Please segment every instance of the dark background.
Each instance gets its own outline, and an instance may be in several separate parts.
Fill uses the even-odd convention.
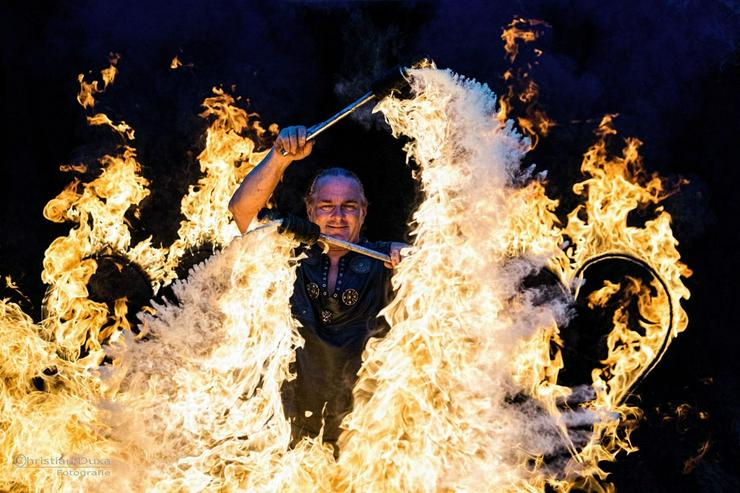
[[[489,84],[497,94],[506,90],[501,75],[508,67],[499,34],[515,15],[547,21],[536,46],[544,51],[530,73],[541,89],[540,104],[559,125],[527,158],[550,173],[549,193],[562,199],[561,213],[575,204],[569,185],[577,181],[581,155],[593,141],[593,130],[604,113],[620,113],[615,124],[621,135],[641,138],[646,167],[675,181],[687,177],[689,184],[667,202],[683,258],[695,273],[688,281],[692,296],[685,306],[691,322],[635,396],[646,414],[633,440],[641,450],[608,466],[618,491],[740,491],[740,397],[737,374],[740,348],[735,281],[738,271],[738,122],[740,118],[740,3],[732,0],[666,0],[654,2],[538,1],[500,2],[239,2],[235,1],[106,2],[87,1],[2,4],[2,214],[0,218],[0,275],[11,274],[26,297],[7,289],[3,291],[38,319],[44,287],[40,280],[44,250],[56,236],[65,235],[70,226],[49,223],[42,216],[42,207],[72,179],[58,165],[89,162],[122,144],[106,130],[85,125],[85,113],[75,100],[79,72],[97,78],[111,51],[121,54],[118,79],[98,100],[96,109],[131,124],[144,174],[152,181],[152,196],[143,204],[134,242],[152,234],[156,242],[167,245],[176,237],[180,199],[199,174],[197,162],[206,122],[197,115],[212,86],[221,86],[242,97],[241,105],[260,114],[264,124],[311,124],[321,121],[363,93],[374,76],[414,54],[430,54],[437,64]],[[296,209],[307,180],[317,168],[332,164],[350,167],[363,179],[371,205],[366,234],[373,239],[402,239],[416,196],[400,145],[378,120],[367,116],[343,122],[319,138],[312,158],[292,168],[278,197],[283,207]],[[172,71],[168,64],[176,54],[188,66]],[[525,47],[518,67],[536,60]],[[706,454],[696,457],[707,442]]]

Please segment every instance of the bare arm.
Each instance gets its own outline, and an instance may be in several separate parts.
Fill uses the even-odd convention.
[[[271,150],[265,157],[253,170],[249,172],[233,195],[229,203],[229,210],[232,214],[241,233],[244,233],[260,209],[264,207],[280,181],[286,169],[293,161],[302,159],[310,155],[313,145],[313,141],[306,142],[306,127],[298,126],[296,127],[287,127],[280,132]],[[281,153],[282,149],[288,153],[284,157]]]

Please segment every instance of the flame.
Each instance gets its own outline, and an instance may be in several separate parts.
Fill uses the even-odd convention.
[[[621,156],[611,156],[607,151],[608,138],[616,134],[613,125],[613,115],[606,115],[597,128],[597,142],[585,153],[581,169],[587,178],[573,187],[574,192],[586,199],[568,215],[568,222],[561,232],[564,244],[567,238],[574,242],[563,253],[549,259],[550,268],[559,275],[565,284],[578,288],[582,281],[582,268],[595,260],[611,257],[638,259],[654,274],[649,286],[638,279],[626,277],[626,287],[606,281],[603,287],[590,295],[588,301],[591,306],[602,306],[619,293],[624,297],[613,317],[613,327],[607,339],[608,355],[601,367],[592,372],[593,385],[598,391],[591,408],[609,410],[620,415],[622,423],[610,422],[596,426],[595,436],[602,436],[601,443],[593,441],[580,452],[581,461],[591,464],[589,473],[601,479],[607,477],[595,464],[601,460],[613,460],[617,451],[635,451],[628,438],[640,414],[639,409],[625,404],[626,398],[640,379],[660,360],[672,339],[687,327],[688,319],[680,300],[689,298],[689,292],[681,279],[691,275],[691,271],[680,261],[676,240],[670,228],[670,215],[658,204],[672,193],[657,175],[649,175],[644,171],[638,151],[641,142],[636,139],[627,139]],[[638,227],[630,225],[628,219],[630,212],[654,205],[654,216]],[[629,323],[627,301],[636,298],[638,310],[644,320],[652,322],[635,327]],[[600,484],[583,473],[585,479],[581,484],[591,488],[601,488]]]
[[[529,137],[532,143],[532,150],[536,147],[540,138],[548,135],[555,123],[538,104],[539,87],[530,75],[530,70],[539,62],[527,62],[524,67],[513,67],[519,55],[519,42],[526,44],[536,41],[541,35],[540,29],[550,27],[546,22],[535,19],[528,19],[516,18],[504,30],[501,37],[505,42],[504,49],[511,67],[503,73],[503,78],[506,83],[506,93],[499,98],[499,108],[496,117],[502,124],[506,122],[514,112],[520,112],[524,114],[515,118],[520,130]],[[533,47],[533,52],[537,58],[542,55],[542,50]]]
[[[77,101],[85,108],[93,108],[95,104],[95,99],[93,95],[104,92],[108,85],[112,84],[115,79],[118,70],[116,66],[121,56],[112,52],[109,56],[110,65],[106,68],[101,70],[101,75],[103,86],[101,89],[99,83],[96,79],[89,83],[85,81],[85,74],[78,74],[78,81],[80,85],[80,90],[77,96]]]
[[[169,69],[176,70],[182,67],[192,68],[195,65],[191,62],[185,64],[181,61],[179,56],[175,56],[170,63]]]
[[[123,121],[117,124],[112,121],[106,114],[99,113],[87,118],[88,124],[93,126],[102,125],[107,125],[123,137],[129,140],[134,140],[134,131],[128,124]]]
[[[56,341],[69,357],[77,358],[81,347],[90,352],[88,359],[91,366],[99,364],[102,357],[101,342],[117,327],[126,327],[123,317],[110,313],[105,304],[88,299],[87,284],[97,268],[96,255],[102,252],[116,252],[146,268],[161,259],[164,252],[152,247],[148,239],[130,249],[131,233],[125,217],[128,210],[137,205],[149,194],[147,180],[139,175],[140,167],[133,148],[125,146],[120,156],[104,156],[100,161],[101,169],[100,175],[87,184],[75,179],[54,199],[44,208],[44,216],[51,221],[60,222],[72,221],[78,224],[66,236],[55,239],[45,253],[42,279],[49,287],[44,301],[45,317],[42,323],[45,333]]]
[[[605,363],[609,366],[619,364],[636,364],[634,358],[643,359],[662,356],[660,349],[662,328],[667,328],[666,345],[687,327],[688,319],[680,300],[689,298],[689,292],[681,278],[691,276],[691,270],[681,262],[676,240],[670,226],[670,215],[658,204],[674,191],[665,189],[663,181],[655,174],[649,175],[644,171],[638,151],[641,142],[636,139],[626,139],[622,156],[610,156],[606,150],[607,138],[616,133],[613,127],[613,116],[607,115],[602,120],[597,130],[598,141],[585,153],[581,169],[588,178],[573,187],[575,193],[584,197],[586,201],[568,215],[568,223],[562,232],[564,236],[575,240],[574,246],[566,251],[572,266],[568,270],[563,264],[559,265],[564,276],[572,278],[576,274],[572,267],[585,265],[590,259],[611,254],[624,254],[641,260],[656,273],[650,287],[658,295],[651,295],[646,288],[635,281],[631,282],[631,291],[639,297],[640,311],[646,318],[657,322],[654,327],[655,333],[649,327],[647,337],[637,336],[641,342],[639,348],[629,356],[610,354]],[[629,212],[653,206],[655,215],[640,226],[629,225]],[[636,338],[635,334],[628,334],[629,328],[625,327],[613,335],[624,339],[625,345],[618,350],[626,350],[628,340]],[[620,385],[614,396],[619,402],[624,396],[621,392],[629,389],[629,385]],[[633,371],[625,369],[625,373],[621,378],[630,379],[634,377]],[[622,317],[623,313],[616,313],[615,320]],[[614,382],[604,381],[610,386]]]
[[[515,18],[509,24],[500,37],[504,42],[504,49],[510,62],[513,63],[519,52],[519,41],[526,43],[536,40],[538,36],[534,29],[537,26],[547,26],[549,27],[547,23],[541,20],[533,19]]]
[[[424,196],[413,217],[413,252],[399,267],[392,281],[398,295],[382,313],[393,327],[387,337],[369,342],[354,392],[355,409],[344,421],[338,461],[321,438],[305,439],[290,449],[290,426],[283,414],[279,389],[301,342],[288,302],[295,278],[294,242],[276,232],[274,226],[256,227],[242,238],[225,212],[229,197],[240,180],[266,153],[255,149],[272,134],[219,88],[205,101],[202,116],[211,120],[199,159],[203,175],[183,199],[179,238],[168,248],[153,248],[150,239],[131,245],[130,214],[150,192],[133,147],[123,145],[118,154],[101,157],[97,171],[89,164],[65,169],[96,175],[87,183],[76,177],[43,211],[48,220],[75,223],[69,234],[54,241],[45,254],[43,279],[48,285],[44,319],[37,325],[14,303],[0,301],[0,319],[7,328],[0,339],[3,372],[14,385],[0,392],[8,418],[2,425],[4,462],[0,489],[78,491],[79,483],[48,468],[18,467],[17,457],[98,457],[110,475],[85,479],[85,489],[249,491],[445,491],[449,490],[542,491],[548,486],[563,492],[575,486],[604,491],[611,488],[597,462],[615,459],[617,452],[634,450],[628,439],[640,410],[624,404],[625,397],[688,322],[680,302],[690,296],[681,279],[691,273],[680,261],[668,214],[657,204],[672,192],[642,170],[636,139],[628,139],[622,157],[609,156],[606,140],[615,133],[610,116],[599,125],[598,140],[585,154],[582,169],[587,178],[573,189],[584,201],[561,224],[541,178],[519,167],[531,144],[509,121],[497,118],[503,105],[486,86],[433,66],[410,71],[414,98],[403,100],[388,98],[378,103],[395,136],[407,136],[406,154],[418,164],[416,176]],[[558,330],[570,317],[570,290],[578,297],[585,266],[606,254],[641,259],[655,274],[652,282],[628,277],[620,283],[608,283],[586,297],[593,308],[617,301],[606,361],[591,375],[597,398],[576,414],[562,414],[557,404],[572,392],[556,383],[562,363]],[[175,280],[175,268],[189,250],[207,246],[223,249],[171,285],[177,300],[155,303],[141,312],[137,335],[130,329],[125,296],[109,304],[90,301],[87,287],[102,254],[114,254],[140,266],[155,290]],[[562,281],[564,295],[541,301],[539,289],[522,289],[525,277],[546,267]],[[566,425],[573,418],[594,423],[594,431],[580,447],[571,442]],[[629,211],[652,206],[656,216],[636,227],[628,222]],[[646,323],[632,328],[625,303],[634,298]],[[87,108],[98,86],[81,81],[80,104]]]
[[[527,142],[513,134],[511,124],[489,130],[455,127],[456,112],[472,119],[476,110],[455,108],[473,98],[475,108],[486,108],[485,90],[455,76],[441,84],[436,76],[415,73],[417,97],[409,103],[387,100],[380,105],[394,133],[412,138],[405,149],[421,168],[421,186],[427,197],[415,214],[415,254],[401,266],[393,283],[400,289],[396,300],[384,311],[394,330],[382,341],[369,347],[355,392],[355,411],[347,422],[340,465],[346,464],[347,484],[373,485],[379,489],[443,489],[449,486],[500,490],[541,489],[545,483],[561,491],[575,486],[609,490],[598,461],[615,459],[617,451],[633,451],[629,437],[640,411],[623,403],[638,379],[659,360],[671,339],[686,328],[687,318],[679,302],[690,294],[680,279],[691,273],[680,261],[667,212],[657,207],[657,216],[641,227],[628,226],[627,214],[638,207],[661,202],[667,195],[658,176],[645,176],[637,150],[640,141],[629,138],[622,157],[610,157],[606,151],[606,137],[615,133],[607,116],[598,129],[599,141],[585,154],[582,169],[589,178],[573,188],[586,202],[568,215],[568,224],[562,229],[553,213],[557,203],[547,197],[539,180],[517,187],[512,167],[518,164]],[[597,398],[587,406],[595,421],[593,437],[579,450],[566,443],[574,458],[564,467],[565,479],[550,473],[541,461],[526,461],[549,453],[544,447],[537,450],[537,437],[527,437],[529,447],[517,456],[519,416],[506,406],[507,396],[519,388],[530,394],[552,417],[563,438],[568,435],[555,404],[570,391],[556,384],[562,358],[551,354],[552,343],[558,343],[557,323],[565,318],[562,306],[536,307],[513,288],[532,267],[547,266],[568,286],[576,286],[580,268],[606,253],[640,258],[657,274],[649,287],[632,278],[625,297],[638,297],[639,312],[650,322],[637,331],[630,325],[624,304],[615,314],[608,342],[608,357],[592,376]],[[619,286],[607,285],[589,298],[592,304],[602,303],[619,290]],[[471,135],[488,135],[488,141],[473,142]],[[565,251],[560,248],[569,239],[577,242]],[[529,258],[525,268],[514,256]],[[363,464],[377,464],[369,472]],[[460,96],[460,85],[470,91]]]
[[[119,344],[132,344],[152,333],[145,331],[135,337],[127,320],[128,305],[125,297],[112,300],[111,305],[90,300],[87,285],[97,270],[99,256],[114,254],[138,265],[149,276],[154,289],[174,279],[174,268],[184,252],[205,238],[225,242],[238,232],[234,226],[229,238],[229,222],[224,213],[229,198],[224,194],[265,154],[253,153],[254,145],[249,138],[235,135],[245,129],[261,136],[266,132],[244,111],[233,106],[234,99],[214,89],[215,97],[206,100],[204,117],[216,117],[208,131],[207,146],[200,157],[205,175],[183,200],[185,220],[181,226],[182,237],[170,249],[153,247],[149,238],[132,246],[128,211],[138,215],[136,208],[149,193],[148,182],[142,175],[135,149],[125,144],[118,154],[103,156],[93,168],[95,177],[86,183],[76,178],[44,208],[44,216],[53,221],[76,223],[67,236],[56,239],[45,252],[43,281],[49,285],[44,302],[44,319],[37,325],[13,303],[1,301],[3,326],[10,331],[1,340],[2,349],[17,352],[22,361],[5,358],[3,372],[19,384],[17,390],[3,392],[4,409],[12,411],[3,427],[5,461],[0,489],[6,490],[22,483],[32,489],[78,490],[79,486],[48,467],[50,460],[57,461],[88,455],[111,465],[93,472],[113,472],[117,479],[111,482],[111,475],[84,479],[110,482],[118,488],[129,473],[133,477],[146,468],[146,457],[131,452],[131,441],[142,437],[132,429],[132,437],[117,438],[128,422],[114,412],[126,398],[105,399],[115,394],[116,380],[126,382],[107,366],[99,367],[104,357],[114,355]],[[133,140],[133,131],[123,122],[117,126],[105,115],[99,114],[89,118],[89,124],[106,124]],[[88,84],[81,79],[81,105],[92,107],[92,94],[101,92],[96,83]],[[62,171],[91,172],[90,164],[61,166]],[[106,86],[114,80],[116,58],[102,76]],[[53,433],[38,434],[46,425],[54,427]],[[126,358],[121,356],[112,366],[119,369]],[[43,393],[31,392],[32,385],[43,387]],[[264,357],[274,357],[274,351],[261,351]],[[152,394],[138,398],[145,403]],[[143,313],[156,314],[157,310],[147,309]],[[137,481],[144,490],[149,483]],[[107,421],[111,415],[121,422]],[[32,348],[22,353],[16,348]],[[232,357],[241,366],[245,362]],[[279,385],[281,378],[271,378]],[[257,401],[251,400],[250,411]]]
[[[683,465],[682,474],[690,474],[710,449],[711,445],[710,441],[704,441],[697,451],[696,455],[686,460]]]
[[[88,166],[83,163],[77,163],[79,164],[60,165],[59,170],[63,172],[76,172],[81,174],[88,172]]]
[[[216,246],[223,246],[240,234],[233,220],[224,211],[228,209],[228,203],[233,192],[246,174],[259,163],[269,150],[255,151],[255,140],[262,138],[268,132],[262,128],[261,123],[244,110],[236,106],[234,98],[219,88],[213,88],[213,96],[206,99],[203,104],[205,108],[200,117],[213,119],[206,133],[206,146],[198,157],[203,175],[196,185],[190,187],[188,194],[182,199],[181,210],[186,219],[182,221],[178,233],[178,239],[169,247],[168,264],[174,273],[174,267],[188,249],[205,244]],[[277,134],[277,126],[271,126],[270,133]],[[245,136],[246,130],[252,138]]]
[[[379,104],[395,136],[404,135],[411,139],[405,151],[420,166],[420,184],[425,196],[414,215],[414,254],[401,264],[393,282],[398,290],[396,299],[383,311],[393,328],[386,338],[369,345],[355,392],[355,409],[346,421],[339,462],[344,484],[379,491],[417,490],[430,491],[451,489],[511,491],[541,487],[544,481],[528,469],[528,460],[536,451],[545,454],[548,441],[527,432],[524,416],[531,411],[531,403],[518,408],[509,404],[509,398],[523,388],[514,378],[516,361],[511,358],[534,344],[546,348],[549,340],[541,331],[554,331],[566,308],[558,303],[540,309],[517,290],[521,280],[541,259],[518,260],[511,258],[510,228],[523,219],[516,214],[528,206],[523,197],[511,197],[519,164],[529,144],[510,124],[499,126],[493,117],[495,98],[487,87],[441,70],[413,70],[415,98],[409,101],[387,99]],[[543,415],[536,428],[553,432],[556,422]],[[552,389],[543,388],[541,394],[555,394]]]

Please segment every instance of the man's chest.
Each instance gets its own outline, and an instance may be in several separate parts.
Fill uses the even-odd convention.
[[[350,307],[356,304],[362,294],[371,294],[367,292],[372,290],[373,280],[378,277],[377,266],[373,265],[374,260],[361,256],[343,256],[336,262],[332,262],[327,256],[322,256],[317,259],[308,259],[300,266],[301,274],[307,294],[311,300],[328,302],[332,304],[337,303],[346,307]]]

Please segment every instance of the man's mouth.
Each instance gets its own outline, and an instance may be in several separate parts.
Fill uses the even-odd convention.
[[[339,239],[346,240],[349,234],[349,226],[333,226],[327,225],[324,229],[324,233],[331,236],[335,237]]]

